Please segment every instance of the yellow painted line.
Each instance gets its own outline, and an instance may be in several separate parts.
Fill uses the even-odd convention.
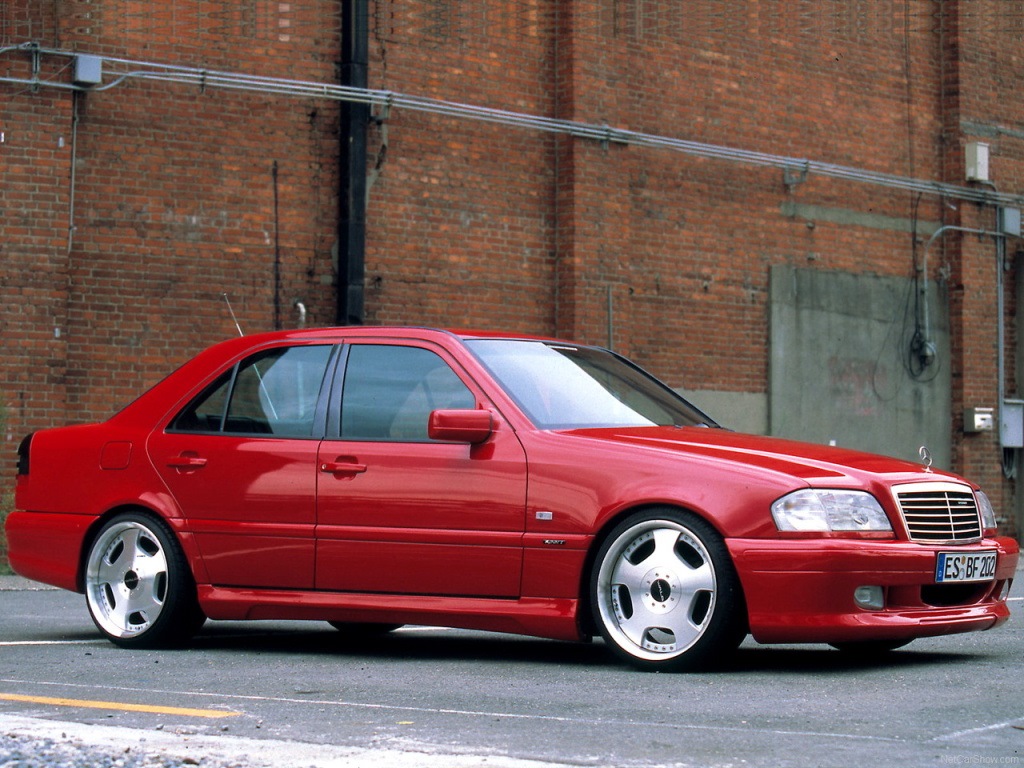
[[[160,706],[115,702],[34,696],[16,694],[0,693],[0,700],[71,707],[90,708],[194,717],[207,718],[220,718],[237,716],[241,713],[227,711]]]

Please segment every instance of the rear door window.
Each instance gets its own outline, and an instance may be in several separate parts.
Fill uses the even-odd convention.
[[[312,437],[332,349],[331,345],[303,345],[276,348],[253,355],[224,373],[174,419],[169,429],[173,432],[252,434],[279,437]]]

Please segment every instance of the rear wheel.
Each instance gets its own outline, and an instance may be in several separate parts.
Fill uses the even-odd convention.
[[[205,620],[197,602],[194,582],[181,548],[166,524],[147,513],[131,512],[115,516],[102,527],[91,546],[86,560],[85,587],[87,604],[94,623],[113,643],[123,647],[146,648],[175,646],[189,639]]]
[[[634,514],[617,526],[599,548],[592,572],[590,597],[596,623],[604,640],[616,654],[638,668],[651,671],[689,669],[716,662],[734,651],[746,634],[745,607],[739,581],[722,538],[707,522],[693,514],[669,508],[658,508]]]

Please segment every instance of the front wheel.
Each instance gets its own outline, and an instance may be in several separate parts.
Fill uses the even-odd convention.
[[[90,547],[86,561],[85,586],[87,604],[94,623],[111,642],[122,647],[147,648],[174,646],[186,641],[201,625],[205,619],[198,605],[194,583],[183,553],[172,533],[162,521],[148,514],[133,512],[117,515],[104,524]]]
[[[601,544],[592,570],[590,598],[599,632],[613,652],[634,666],[648,671],[689,669],[716,662],[735,650],[746,634],[746,611],[738,578],[721,535],[703,519],[678,509],[660,508],[634,514],[619,524]]]

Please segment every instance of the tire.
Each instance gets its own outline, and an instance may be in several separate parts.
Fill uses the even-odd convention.
[[[598,549],[591,576],[590,597],[594,620],[606,644],[618,656],[637,668],[648,671],[678,671],[716,664],[732,653],[746,635],[747,617],[740,583],[722,537],[706,521],[688,512],[669,508],[655,508],[632,515],[614,528]]]
[[[126,648],[163,648],[181,645],[195,633],[206,619],[197,602],[195,585],[185,557],[176,539],[164,522],[146,513],[130,512],[117,515],[104,524],[92,543],[86,559],[84,584],[88,609],[97,628],[114,644]]]

